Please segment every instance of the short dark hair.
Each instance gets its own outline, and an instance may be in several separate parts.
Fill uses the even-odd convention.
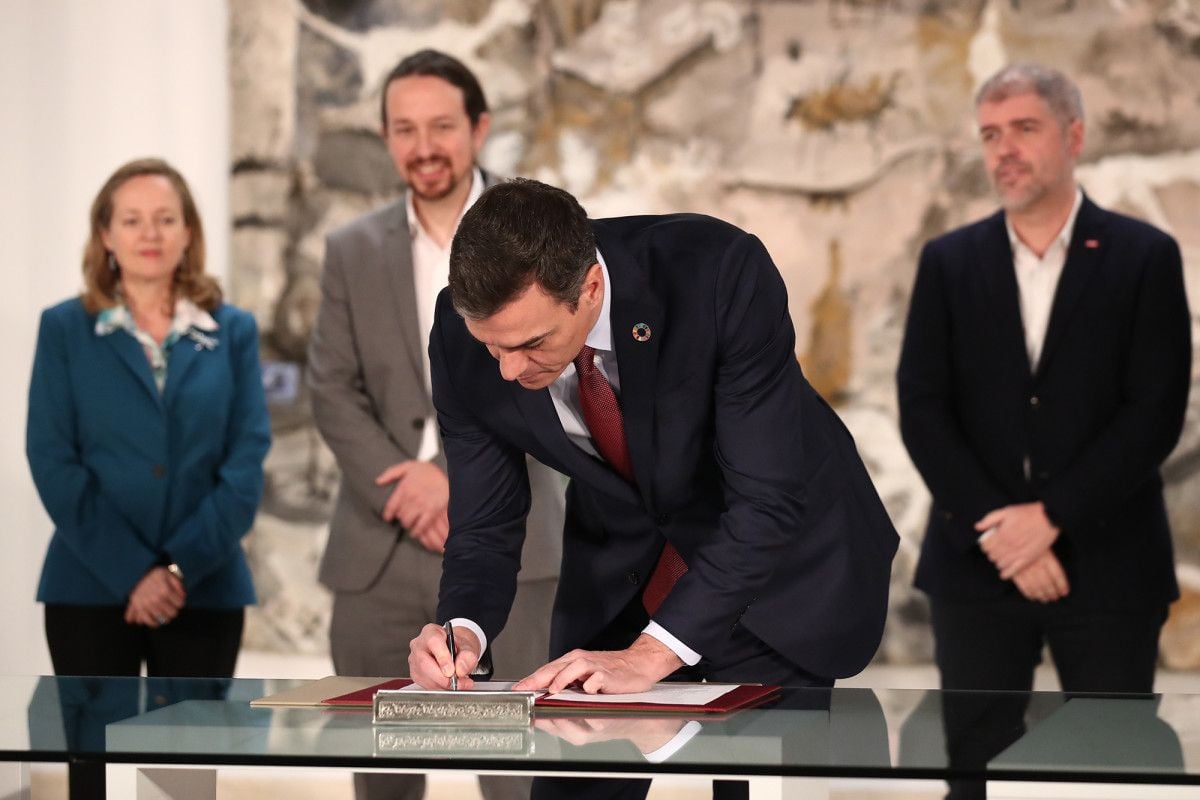
[[[409,76],[431,76],[441,78],[462,91],[465,110],[473,127],[477,125],[481,115],[489,110],[480,82],[467,66],[451,55],[432,49],[424,49],[406,57],[397,64],[386,77],[382,86],[380,99],[381,125],[387,129],[387,92],[392,82]]]
[[[550,296],[576,309],[588,269],[597,262],[595,237],[584,209],[570,193],[534,180],[516,179],[491,186],[464,215],[452,243],[449,268],[449,287],[454,308],[466,319],[479,320],[492,316],[535,282]]]

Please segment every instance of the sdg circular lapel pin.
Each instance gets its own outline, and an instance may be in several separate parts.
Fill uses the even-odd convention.
[[[639,342],[643,342],[647,341],[651,338],[652,332],[650,326],[643,322],[639,322],[634,325],[632,329],[632,335],[634,339]]]

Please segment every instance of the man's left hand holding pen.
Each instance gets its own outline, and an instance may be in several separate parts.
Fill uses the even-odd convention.
[[[410,642],[409,675],[415,682],[426,688],[435,689],[464,690],[473,688],[474,682],[470,676],[480,658],[480,643],[473,631],[462,626],[452,627],[448,621],[445,625],[428,624],[424,626],[418,636]]]

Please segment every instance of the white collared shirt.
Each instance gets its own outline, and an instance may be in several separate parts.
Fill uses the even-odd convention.
[[[574,365],[570,364],[549,388],[556,412],[569,439],[591,455],[598,456],[580,408],[578,392],[578,376]],[[597,260],[603,272],[604,292],[600,315],[586,338],[586,344],[595,350],[594,362],[612,385],[616,396],[620,399],[620,383],[611,325],[611,282],[606,263],[601,253],[597,250]],[[655,622],[651,620],[643,631],[668,647],[689,666],[699,662],[701,656]]]
[[[1065,262],[1076,219],[1082,202],[1082,191],[1077,188],[1074,205],[1064,224],[1041,258],[1022,241],[1006,216],[1005,223],[1013,255],[1014,267],[1019,290],[1020,311],[1031,370],[1036,370],[1041,355],[1056,290]]]
[[[429,338],[433,323],[437,296],[448,284],[450,245],[442,248],[423,227],[416,212],[411,190],[406,192],[405,204],[411,242],[412,265],[421,344],[427,391],[431,385],[428,351]],[[439,451],[436,416],[426,418],[417,460],[429,461],[436,457]],[[456,229],[466,211],[473,205],[483,192],[483,178],[479,167],[474,167],[471,190],[455,224]]]
[[[590,433],[583,418],[578,395],[578,376],[576,368],[572,362],[548,388],[556,411],[565,432],[571,441],[592,456],[600,457],[592,442]],[[620,396],[620,381],[613,344],[610,314],[611,306],[611,284],[607,267],[602,255],[597,250],[597,260],[603,270],[604,292],[600,314],[584,342],[595,351],[594,362],[611,384],[618,400]]]

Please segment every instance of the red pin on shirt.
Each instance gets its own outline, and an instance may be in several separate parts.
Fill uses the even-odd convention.
[[[1085,248],[1090,249],[1095,249],[1099,248],[1100,244],[1099,240],[1093,238],[1091,239],[1086,239],[1084,243]]]

